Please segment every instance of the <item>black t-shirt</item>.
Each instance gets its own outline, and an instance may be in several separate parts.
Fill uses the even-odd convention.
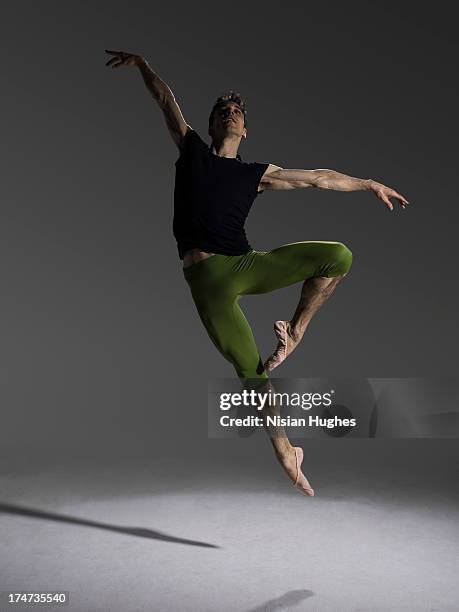
[[[270,164],[254,162],[244,162],[239,155],[235,158],[226,158],[215,155],[194,129],[189,129],[184,138],[181,154],[176,162],[176,174],[175,178],[173,231],[181,260],[188,249],[197,248],[212,253],[228,255],[240,255],[252,250],[245,235],[244,224],[257,194],[258,183]]]

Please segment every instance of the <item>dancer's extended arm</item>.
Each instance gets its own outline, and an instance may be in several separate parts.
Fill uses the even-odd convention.
[[[371,179],[362,179],[353,177],[328,169],[302,170],[304,169],[285,169],[277,167],[278,169],[271,172],[267,171],[260,181],[260,189],[282,190],[300,188],[311,187],[341,191],[355,191],[366,190],[374,192],[376,196],[380,199],[393,211],[393,206],[389,198],[395,198],[403,208],[409,203],[404,197],[393,189]]]
[[[151,68],[145,58],[139,55],[120,51],[116,51],[106,50],[106,52],[114,56],[105,65],[114,68],[121,66],[136,66],[140,71],[146,86],[161,109],[164,115],[168,129],[176,145],[180,149],[183,138],[190,127],[186,122],[171,89]]]

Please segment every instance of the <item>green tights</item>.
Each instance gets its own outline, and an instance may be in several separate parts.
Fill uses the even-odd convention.
[[[216,254],[183,269],[184,276],[190,287],[192,295],[200,317],[213,343],[220,352],[234,367],[239,379],[268,379],[250,326],[239,304],[242,295],[267,293],[313,277],[332,277],[346,274],[350,269],[352,261],[352,253],[342,242],[304,241],[285,245],[270,251],[258,251],[252,250],[242,255],[232,256]]]

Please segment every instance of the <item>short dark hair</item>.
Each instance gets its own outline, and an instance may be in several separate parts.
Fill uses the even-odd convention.
[[[209,117],[209,129],[212,124],[215,112],[219,106],[229,102],[232,102],[238,105],[241,109],[243,113],[244,119],[244,127],[247,127],[246,110],[246,106],[240,94],[232,90],[229,90],[218,97],[214,104]]]

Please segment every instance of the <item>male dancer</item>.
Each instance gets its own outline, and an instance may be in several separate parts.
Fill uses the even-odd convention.
[[[142,56],[121,51],[105,51],[113,56],[105,65],[110,67],[133,66],[138,68],[148,89],[163,112],[168,129],[180,153],[176,166],[173,231],[183,265],[183,272],[201,319],[212,341],[224,357],[233,364],[239,378],[247,385],[265,384],[268,388],[268,373],[281,364],[300,342],[312,318],[351,268],[352,252],[341,242],[307,241],[284,245],[271,251],[254,251],[247,241],[244,229],[245,221],[255,198],[266,189],[277,190],[312,187],[342,191],[370,190],[393,211],[392,197],[404,208],[408,201],[396,191],[370,179],[359,179],[326,169],[313,170],[287,169],[269,163],[243,162],[238,152],[240,141],[248,136],[245,105],[240,96],[231,90],[218,98],[211,111],[208,132],[213,142],[209,147],[185,120],[170,88],[151,68]],[[274,323],[278,346],[264,364],[258,351],[251,329],[238,303],[242,295],[265,293],[303,281],[299,303],[291,319]],[[303,452],[300,447],[293,447],[282,429],[268,431],[278,460],[297,488],[308,495],[314,496],[314,491],[301,470]]]

